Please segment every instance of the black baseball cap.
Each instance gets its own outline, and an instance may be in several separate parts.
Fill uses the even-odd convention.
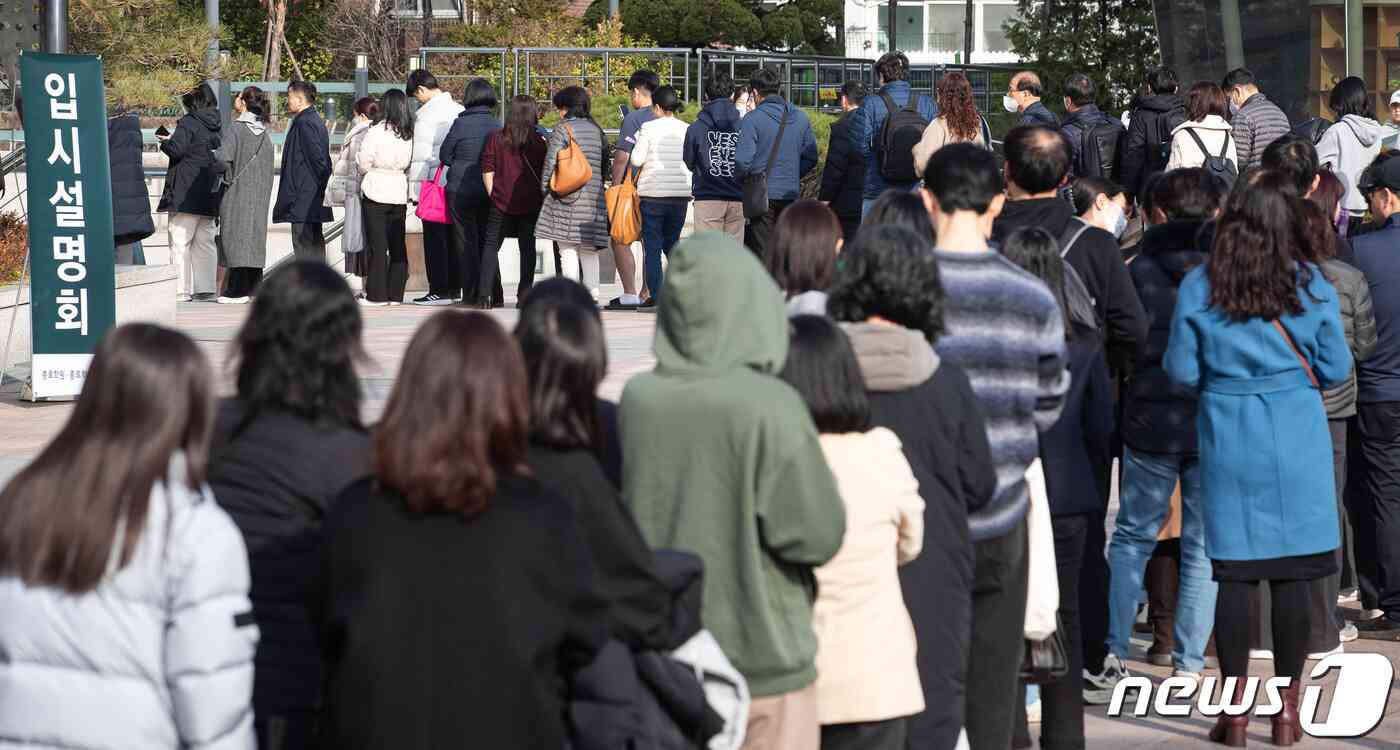
[[[1390,153],[1375,161],[1363,171],[1358,181],[1358,190],[1364,194],[1369,194],[1380,188],[1387,188],[1400,195],[1400,153]]]

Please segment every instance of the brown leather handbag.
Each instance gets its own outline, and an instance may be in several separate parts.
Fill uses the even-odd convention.
[[[639,240],[641,236],[640,198],[633,179],[633,170],[629,168],[625,172],[622,182],[608,188],[605,193],[605,200],[609,224],[610,237],[615,244],[628,245]]]
[[[567,145],[557,153],[556,167],[550,179],[550,190],[557,196],[564,196],[575,192],[587,185],[592,179],[592,170],[587,157],[579,145],[570,126],[562,125],[568,137]]]

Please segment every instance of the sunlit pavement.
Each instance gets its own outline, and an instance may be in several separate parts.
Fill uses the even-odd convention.
[[[365,419],[372,422],[381,411],[412,334],[423,320],[443,308],[404,307],[362,308],[365,324],[365,347],[370,359],[360,370],[366,393]],[[1085,723],[1089,749],[1219,747],[1205,740],[1211,721],[1199,715],[1187,718],[1108,718],[1104,707],[1086,707]],[[28,404],[17,401],[17,389],[12,381],[0,389],[0,482],[7,478],[34,456],[60,429],[72,406],[61,403]],[[600,390],[602,396],[617,399],[628,377],[653,367],[651,348],[655,314],[632,312],[603,312],[603,319],[608,338],[609,374]],[[230,343],[249,308],[196,302],[178,305],[179,327],[197,340],[217,365],[224,394],[232,391],[232,375],[227,365]],[[1386,716],[1373,732],[1361,739],[1319,739],[1304,737],[1302,747],[1400,748],[1400,701],[1394,681]],[[1146,641],[1135,641],[1135,651],[1128,664],[1130,671],[1159,681],[1168,677],[1171,669],[1151,666],[1144,662]],[[1347,651],[1384,653],[1400,673],[1400,643],[1357,641],[1347,645]],[[1250,742],[1259,747],[1269,746],[1269,720],[1256,718],[1251,725]],[[501,309],[491,313],[506,327],[514,326],[517,315],[515,309]],[[1271,674],[1271,663],[1256,660],[1250,665],[1262,675]],[[1329,705],[1335,675],[1323,681],[1328,690],[1321,705]],[[616,287],[604,287],[605,301],[621,291]]]

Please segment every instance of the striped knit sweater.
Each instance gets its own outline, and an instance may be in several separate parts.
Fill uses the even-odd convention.
[[[991,502],[968,517],[972,541],[997,538],[1012,531],[1028,511],[1025,472],[1039,452],[1038,430],[1047,430],[1058,418],[1069,383],[1066,361],[1065,331],[1059,307],[1045,284],[993,251],[968,252],[937,250],[946,299],[944,306],[946,331],[936,344],[937,354],[965,370],[985,416],[991,453],[997,476],[997,487]]]

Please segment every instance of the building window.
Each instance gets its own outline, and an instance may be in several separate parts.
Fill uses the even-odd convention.
[[[961,52],[964,48],[966,13],[966,6],[961,3],[955,4],[932,4],[928,6],[928,26],[927,47],[931,52]]]
[[[430,11],[433,18],[453,18],[460,19],[462,15],[462,0],[393,0],[393,15],[402,17],[419,18],[423,17],[425,4]]]
[[[1014,50],[1003,28],[1004,23],[1016,17],[1016,6],[1011,4],[998,5],[988,4],[982,4],[983,18],[983,42],[981,52],[1009,52]]]
[[[920,52],[925,49],[924,30],[924,6],[901,6],[897,8],[895,36],[895,49],[905,52]],[[888,6],[882,5],[879,10],[878,23],[881,32],[879,49],[881,53],[889,51],[888,40]]]

